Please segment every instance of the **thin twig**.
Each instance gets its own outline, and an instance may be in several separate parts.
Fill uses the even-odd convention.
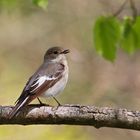
[[[122,12],[125,6],[128,1],[129,0],[125,0],[123,4],[122,3],[121,7],[112,15],[116,17],[117,16]]]
[[[136,6],[135,8],[135,4],[133,0],[129,0],[131,9],[132,9],[132,15],[135,20],[136,17],[138,12]]]

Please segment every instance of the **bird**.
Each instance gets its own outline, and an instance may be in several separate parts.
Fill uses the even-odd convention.
[[[44,60],[40,67],[37,70],[29,79],[26,84],[18,99],[16,100],[14,108],[12,110],[9,115],[9,119],[10,119],[18,115],[22,109],[26,106],[32,101],[37,98],[40,104],[43,104],[39,98],[42,97],[46,98],[51,97],[59,104],[57,105],[61,105],[55,97],[55,96],[63,91],[66,85],[68,80],[68,76],[69,70],[67,61],[66,54],[70,52],[69,49],[65,49],[61,47],[55,46],[56,47],[52,47],[47,50],[44,56]]]

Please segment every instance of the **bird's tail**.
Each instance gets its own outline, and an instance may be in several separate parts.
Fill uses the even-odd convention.
[[[17,103],[9,115],[9,119],[11,119],[18,114],[21,109],[27,104],[29,97],[28,95],[22,102],[17,102]]]

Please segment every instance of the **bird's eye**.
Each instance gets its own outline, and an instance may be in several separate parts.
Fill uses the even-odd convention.
[[[58,52],[56,51],[54,51],[54,54],[58,54]]]

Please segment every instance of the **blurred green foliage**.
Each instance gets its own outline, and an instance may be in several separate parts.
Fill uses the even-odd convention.
[[[1,0],[0,2],[0,6],[4,8],[8,8],[7,9],[16,7],[18,3],[18,0]]]
[[[48,4],[48,0],[33,0],[33,3],[39,7],[40,7],[45,10],[47,9]]]
[[[0,12],[6,12],[10,14],[16,13],[15,12],[15,11],[20,13],[21,14],[26,15],[26,16],[31,14],[33,10],[33,12],[37,11],[37,9],[46,10],[48,5],[48,0],[25,0],[27,1],[23,0],[0,0]]]
[[[0,7],[2,8],[9,9],[13,8],[11,9],[16,8],[18,7],[16,6],[19,6],[23,4],[22,1],[24,0],[0,0]],[[41,9],[46,9],[48,5],[48,0],[33,0],[31,1],[25,1],[25,3],[28,3],[33,2],[31,3],[37,6],[43,8]]]

